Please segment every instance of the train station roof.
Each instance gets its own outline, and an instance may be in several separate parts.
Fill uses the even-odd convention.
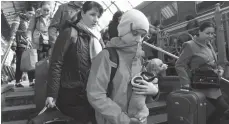
[[[112,18],[114,13],[119,10],[124,11],[128,10],[135,7],[144,1],[142,0],[108,0],[100,1],[102,0],[97,0],[103,7],[105,11],[104,12],[99,22],[99,25],[101,29],[105,28],[109,23]],[[13,23],[12,22],[12,20],[16,14],[23,12],[27,7],[32,5],[33,6],[37,9],[39,8],[39,4],[43,1],[1,1],[1,11],[5,16],[9,24]],[[68,1],[53,1],[53,9],[52,13],[54,14],[58,8],[58,6],[67,2],[70,2]]]

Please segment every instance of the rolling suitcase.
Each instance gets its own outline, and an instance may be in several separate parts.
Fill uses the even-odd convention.
[[[47,58],[44,59],[36,63],[35,76],[35,87],[34,85],[35,92],[35,96],[34,100],[36,105],[36,110],[39,111],[45,106],[46,95],[47,89],[47,81],[48,75],[49,63],[49,59]]]
[[[167,98],[167,106],[168,120],[168,124],[206,124],[206,107],[207,105],[205,96],[202,93],[193,91],[178,90],[170,93]]]

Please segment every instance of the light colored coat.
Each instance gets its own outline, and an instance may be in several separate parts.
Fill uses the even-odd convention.
[[[90,103],[95,110],[96,114],[96,119],[98,124],[129,124],[130,120],[127,114],[128,105],[132,91],[132,87],[130,83],[133,73],[132,74],[133,65],[135,65],[133,61],[136,55],[137,48],[131,47],[126,47],[123,41],[122,41],[117,37],[111,39],[111,41],[107,43],[107,47],[116,47],[119,58],[119,65],[116,73],[113,80],[113,89],[111,95],[111,97],[107,97],[106,92],[107,94],[107,89],[110,79],[111,67],[117,67],[116,63],[111,62],[109,58],[109,54],[107,50],[104,50],[97,55],[94,60],[93,59],[87,86],[87,96]],[[136,74],[141,71],[141,67],[139,68],[134,68]]]
[[[198,66],[204,65],[206,62],[206,66],[213,67],[215,68],[213,69],[222,69],[222,67],[217,65],[216,60],[217,62],[217,56],[214,50],[214,49],[210,43],[210,48],[207,47],[203,45],[195,39],[193,39],[193,40],[185,42],[183,45],[183,50],[179,58],[176,63],[175,67],[180,79],[180,82],[182,85],[191,83],[190,78],[191,74],[190,73],[190,69],[194,69],[200,67]],[[207,97],[215,99],[222,95],[221,90],[218,88],[209,88],[205,89],[194,89],[201,92],[205,94],[206,96]]]
[[[48,42],[49,38],[48,33],[48,28],[50,24],[51,20],[51,18],[49,18],[46,20],[41,16],[36,17],[34,16],[31,20],[29,25],[28,32],[28,36],[31,37],[32,43],[33,48],[35,49],[39,49],[40,47],[40,43],[39,39],[41,35],[42,36],[44,40]]]

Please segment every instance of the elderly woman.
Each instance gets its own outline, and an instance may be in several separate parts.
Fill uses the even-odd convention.
[[[183,87],[190,87],[190,86],[196,91],[202,92],[206,97],[209,102],[213,104],[216,108],[216,110],[212,113],[207,122],[207,124],[219,124],[220,118],[224,115],[229,116],[229,106],[226,102],[223,97],[219,86],[219,82],[216,81],[219,79],[203,80],[202,79],[202,77],[196,78],[191,78],[197,75],[197,73],[192,73],[194,74],[190,75],[190,71],[193,72],[198,72],[194,70],[202,70],[206,77],[211,76],[213,74],[209,75],[212,69],[215,74],[215,75],[220,77],[223,75],[224,71],[222,67],[217,64],[217,57],[215,52],[212,46],[210,41],[214,39],[215,35],[215,29],[213,24],[209,22],[204,22],[199,28],[199,35],[192,40],[188,41],[183,44],[183,49],[181,54],[175,65],[178,74],[180,78],[180,81]],[[202,80],[206,85],[199,84],[196,82],[200,81]],[[214,81],[216,82],[211,82]]]
[[[28,7],[25,13],[17,15],[13,20],[13,22],[11,26],[11,32],[10,36],[11,40],[15,39],[16,42],[14,43],[16,48],[16,72],[15,74],[16,82],[15,86],[18,87],[23,87],[23,86],[20,82],[21,76],[22,78],[22,73],[23,73],[20,69],[22,53],[26,50],[25,49],[29,43],[28,42],[28,38],[26,34],[27,28],[28,30],[29,23],[31,19],[35,14],[35,9],[32,7]],[[28,72],[29,82],[30,82],[30,86],[33,86],[34,72],[32,71],[30,72]]]
[[[76,120],[85,124],[89,122],[95,122],[93,109],[88,102],[86,94],[86,88],[88,76],[92,61],[98,53],[102,50],[103,46],[100,33],[97,31],[98,21],[101,16],[103,12],[103,8],[99,3],[91,1],[87,1],[83,4],[81,12],[79,12],[76,22],[70,23],[68,28],[61,32],[57,38],[51,57],[50,62],[49,74],[48,83],[48,87],[46,103],[49,107],[54,107],[56,100],[56,104],[62,113],[74,118]]]

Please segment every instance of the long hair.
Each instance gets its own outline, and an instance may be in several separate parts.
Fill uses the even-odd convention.
[[[115,12],[115,14],[113,16],[112,21],[114,22],[118,22],[119,16],[120,18],[123,14],[123,11],[119,11]]]

